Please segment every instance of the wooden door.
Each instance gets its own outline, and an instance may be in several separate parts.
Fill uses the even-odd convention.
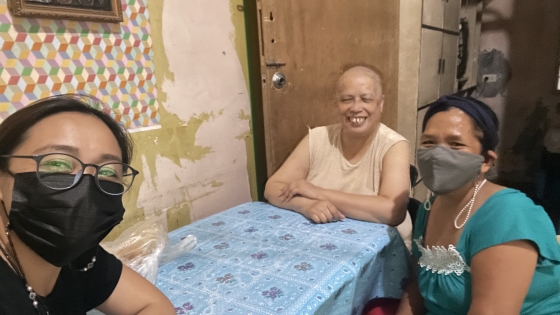
[[[397,117],[398,49],[399,1],[373,0],[256,0],[260,18],[261,76],[263,95],[263,108],[267,170],[269,176],[278,169],[288,155],[307,132],[308,128],[337,122],[335,95],[335,83],[344,65],[361,62],[373,65],[380,69],[384,78],[385,105],[382,121],[389,126],[395,128]],[[275,72],[282,72],[286,78],[286,85],[281,89],[274,88],[272,81]]]
[[[443,37],[443,33],[439,31],[430,29],[423,28],[422,30],[420,59],[419,82],[418,106],[422,106],[436,100],[439,96],[439,91],[441,64],[441,53]]]
[[[440,96],[454,93],[456,90],[456,78],[458,58],[458,36],[451,34],[443,33],[442,56],[442,67],[441,72],[439,94]]]

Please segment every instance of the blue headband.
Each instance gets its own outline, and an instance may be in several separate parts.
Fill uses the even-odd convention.
[[[480,101],[473,98],[460,97],[458,96],[450,95],[448,96],[443,96],[434,102],[430,104],[423,121],[422,128],[423,132],[429,119],[438,112],[445,111],[450,107],[458,108],[471,117],[476,125],[482,130],[483,134],[482,146],[484,151],[490,150],[494,150],[497,145],[499,140],[498,131],[498,127],[490,115],[491,110],[487,105]]]

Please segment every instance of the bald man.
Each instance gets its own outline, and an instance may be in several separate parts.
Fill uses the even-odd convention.
[[[264,195],[271,204],[300,213],[316,223],[326,223],[349,218],[380,223],[398,227],[399,232],[410,249],[412,225],[406,209],[408,203],[410,182],[409,173],[409,146],[406,139],[380,122],[384,101],[381,76],[373,69],[361,65],[349,69],[342,74],[336,84],[336,103],[340,120],[338,124],[311,129],[276,173],[267,181]]]

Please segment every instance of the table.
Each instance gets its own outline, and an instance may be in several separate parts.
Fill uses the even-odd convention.
[[[236,314],[240,315],[257,314],[322,314],[337,315],[360,314],[367,301],[375,297],[389,297],[400,298],[407,279],[409,269],[407,249],[395,228],[386,225],[347,219],[343,221],[325,224],[314,224],[298,213],[278,208],[268,204],[255,202],[241,205],[203,219],[169,233],[171,244],[192,233],[198,238],[197,248],[160,268],[156,285],[173,303],[178,314]]]

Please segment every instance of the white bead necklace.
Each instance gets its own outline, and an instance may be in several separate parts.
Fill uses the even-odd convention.
[[[461,229],[466,223],[471,213],[474,203],[476,197],[478,193],[482,187],[486,182],[485,178],[481,183],[476,185],[474,191],[473,196],[470,200],[461,210],[457,216],[454,221],[454,225],[456,229]],[[461,215],[468,206],[468,211],[466,215],[465,219],[461,225],[460,226],[456,223]]]

